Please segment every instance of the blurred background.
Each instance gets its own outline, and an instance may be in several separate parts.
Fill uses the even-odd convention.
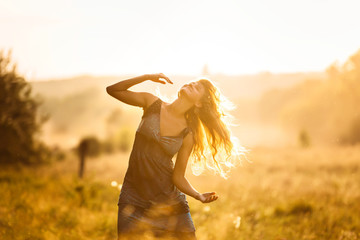
[[[178,2],[161,0],[147,1],[46,1],[2,0],[0,6],[0,189],[3,196],[0,201],[0,239],[116,239],[117,201],[137,127],[143,110],[122,103],[107,94],[106,87],[122,80],[142,74],[162,72],[173,81],[174,85],[164,85],[146,82],[131,88],[136,91],[149,91],[169,102],[175,99],[181,86],[202,76],[210,78],[236,107],[231,113],[234,117],[232,131],[244,147],[250,150],[247,161],[230,173],[227,180],[208,172],[198,176],[192,174],[189,166],[187,176],[199,191],[216,191],[221,196],[216,202],[206,205],[188,197],[199,239],[360,239],[360,188],[360,33],[357,29],[360,4],[354,0],[341,0],[289,1],[279,0],[231,1],[184,1]]]

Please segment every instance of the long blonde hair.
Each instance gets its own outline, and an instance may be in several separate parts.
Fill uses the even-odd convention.
[[[205,169],[209,169],[220,175],[224,178],[227,178],[227,174],[231,168],[242,162],[243,158],[247,159],[246,154],[249,150],[239,144],[239,142],[237,138],[233,136],[231,131],[229,128],[231,115],[225,111],[234,109],[234,105],[227,99],[223,95],[213,82],[205,77],[198,80],[205,88],[205,93],[201,99],[202,107],[198,108],[194,107],[190,109],[185,113],[185,117],[193,134],[194,144],[190,158],[192,170],[195,175],[201,174]]]

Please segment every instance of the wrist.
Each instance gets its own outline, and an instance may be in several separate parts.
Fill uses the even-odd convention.
[[[200,200],[200,195],[202,195],[198,192],[197,192],[194,197],[196,200]]]
[[[143,74],[142,77],[144,80],[150,80],[150,74]]]

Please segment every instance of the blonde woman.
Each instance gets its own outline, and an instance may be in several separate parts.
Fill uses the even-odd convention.
[[[178,93],[178,98],[171,103],[164,102],[159,98],[148,92],[135,92],[128,90],[130,87],[148,80],[161,84],[172,83],[168,77],[161,73],[159,74],[148,74],[121,81],[106,88],[108,94],[124,103],[143,108],[144,112],[136,133],[127,171],[124,180],[118,203],[118,239],[143,235],[148,231],[155,237],[174,237],[178,239],[196,239],[195,228],[190,213],[186,195],[190,196],[204,203],[209,203],[219,199],[215,192],[199,193],[189,182],[185,176],[185,172],[189,158],[195,163],[208,166],[214,166],[218,172],[223,173],[221,165],[231,166],[231,158],[244,152],[233,144],[231,133],[223,120],[224,114],[221,107],[221,93],[210,80],[206,79],[191,82],[182,86]],[[171,160],[177,154],[175,165]]]

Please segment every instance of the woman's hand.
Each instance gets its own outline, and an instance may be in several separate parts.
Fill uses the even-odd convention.
[[[164,84],[167,82],[173,84],[173,83],[167,76],[162,73],[159,73],[155,74],[147,74],[147,78],[152,81],[154,82],[158,82]],[[162,80],[160,79],[164,79],[167,81]]]
[[[215,192],[208,192],[206,193],[200,193],[197,198],[197,199],[203,203],[209,203],[216,200],[217,198],[218,200],[218,197]]]

